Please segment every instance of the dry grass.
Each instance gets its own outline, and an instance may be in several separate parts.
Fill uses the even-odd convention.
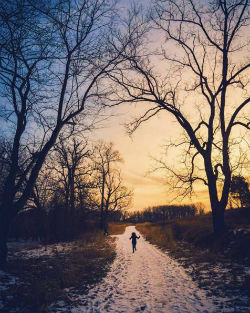
[[[220,253],[227,254],[227,257],[238,260],[239,261],[249,257],[249,240],[250,242],[249,233],[239,232],[236,236],[232,231],[236,229],[245,229],[249,227],[250,218],[249,211],[245,209],[243,210],[235,210],[227,211],[225,215],[225,221],[228,228],[228,231],[219,236],[215,236],[213,233],[212,223],[212,219],[211,215],[197,216],[197,217],[158,223],[147,223],[137,224],[136,228],[146,237],[146,239],[162,248],[169,249],[173,251],[178,250],[179,242],[185,242],[195,247],[195,251],[199,251],[199,249],[207,249],[210,255],[207,257],[216,257],[220,258]]]
[[[211,250],[207,249],[207,242],[210,237],[212,233],[212,229],[210,224],[200,220],[190,219],[186,219],[178,221],[173,221],[166,223],[149,223],[137,224],[136,227],[143,235],[145,239],[158,246],[159,248],[168,250],[173,257],[180,258],[184,257],[191,258],[194,263],[207,261],[210,262],[214,262],[219,256]],[[206,248],[206,253],[204,254],[201,250],[202,247]]]
[[[142,233],[146,240],[147,240],[161,248],[168,249],[174,249],[176,246],[176,241],[173,233],[172,228],[165,224],[159,223],[157,224],[147,223],[136,224],[136,229],[141,233]]]
[[[12,287],[7,291],[9,296],[8,301],[6,297],[5,309],[0,312],[6,313],[18,307],[17,312],[33,313],[40,312],[46,312],[49,305],[53,302],[61,299],[65,301],[69,301],[64,288],[73,287],[77,289],[82,293],[86,293],[91,286],[101,280],[106,273],[115,256],[115,250],[114,239],[108,237],[104,237],[101,231],[94,232],[85,234],[81,239],[72,243],[72,249],[63,253],[59,253],[52,257],[41,257],[38,259],[13,259],[10,263],[8,269],[10,273],[15,275],[20,278],[20,283]]]
[[[108,230],[110,235],[119,235],[124,233],[126,227],[132,225],[131,223],[109,223]]]

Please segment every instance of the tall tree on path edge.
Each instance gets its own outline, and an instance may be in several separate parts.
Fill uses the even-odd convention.
[[[7,258],[7,242],[10,225],[17,213],[21,211],[31,194],[40,171],[49,152],[56,142],[61,131],[71,133],[80,127],[83,132],[92,128],[98,118],[98,114],[109,93],[107,81],[108,76],[124,59],[123,54],[124,50],[137,35],[136,30],[118,43],[114,44],[119,18],[114,2],[103,0],[95,0],[77,1],[71,0],[59,1],[39,1],[27,0],[21,1],[3,1],[0,5],[0,79],[1,116],[5,129],[12,141],[9,169],[0,198],[0,267],[5,269]],[[20,154],[27,156],[25,160],[20,160]]]
[[[168,147],[182,148],[183,157],[182,164],[178,164],[178,170],[169,165],[163,160],[159,160],[159,168],[166,170],[174,182],[174,186],[185,196],[193,192],[193,185],[196,181],[206,185],[208,189],[213,219],[214,232],[218,234],[225,229],[224,214],[228,201],[232,176],[233,172],[241,167],[241,157],[239,153],[244,145],[242,138],[249,135],[250,121],[247,107],[250,101],[248,89],[249,85],[249,11],[248,0],[203,1],[183,0],[154,0],[150,14],[150,23],[155,42],[147,44],[148,38],[153,38],[148,35],[143,44],[134,47],[133,54],[130,49],[127,54],[127,64],[110,75],[113,81],[117,97],[110,100],[122,103],[135,103],[144,108],[144,113],[136,118],[128,124],[128,129],[131,134],[143,123],[157,115],[168,114],[167,122],[172,118],[183,132],[181,139],[170,143]],[[138,12],[127,21],[129,31],[132,25],[142,23]],[[158,43],[158,50],[154,49]]]

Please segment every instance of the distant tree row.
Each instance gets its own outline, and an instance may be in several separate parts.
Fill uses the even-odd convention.
[[[136,211],[131,213],[124,212],[123,219],[130,222],[154,222],[165,221],[173,219],[179,219],[183,218],[192,217],[196,215],[202,215],[206,213],[201,203],[194,205],[163,205],[150,207],[140,211]],[[236,175],[232,177],[232,182],[230,192],[230,199],[229,208],[250,208],[250,197],[249,184],[246,178],[240,175]]]
[[[156,206],[150,207],[142,211],[137,211],[126,215],[126,220],[132,222],[154,222],[165,221],[175,219],[179,219],[183,218],[192,217],[198,214],[202,215],[203,213],[204,215],[204,210],[201,205],[197,206],[193,205],[162,205],[160,206]]]
[[[43,210],[32,209],[21,211],[13,221],[9,236],[13,240],[30,240],[39,241],[44,245],[55,242],[72,240],[89,231],[95,231],[101,228],[99,222],[100,212],[96,210],[76,210],[72,216],[70,211],[63,203],[59,203],[53,199],[50,203],[51,207],[47,212]],[[107,218],[112,221],[120,221],[122,217],[122,211],[110,211]]]

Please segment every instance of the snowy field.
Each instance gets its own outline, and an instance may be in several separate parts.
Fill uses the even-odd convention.
[[[129,238],[131,234],[135,230],[135,226],[128,226],[124,234],[118,236],[117,247],[117,256],[108,274],[101,283],[89,291],[88,295],[84,296],[79,295],[69,290],[68,294],[73,303],[78,303],[70,307],[62,301],[58,302],[51,306],[51,312],[94,313],[107,313],[105,312],[120,313],[144,312],[151,313],[201,313],[230,312],[217,307],[214,302],[220,302],[220,307],[223,306],[222,299],[217,299],[207,298],[205,291],[198,288],[191,278],[185,271],[183,267],[177,262],[141,237],[138,241],[137,250],[133,255]]]

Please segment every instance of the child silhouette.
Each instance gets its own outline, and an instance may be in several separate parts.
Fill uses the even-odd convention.
[[[132,245],[133,253],[134,253],[136,249],[137,239],[141,238],[139,237],[141,236],[137,236],[135,232],[132,232],[131,237],[129,239],[131,240],[132,238]]]

